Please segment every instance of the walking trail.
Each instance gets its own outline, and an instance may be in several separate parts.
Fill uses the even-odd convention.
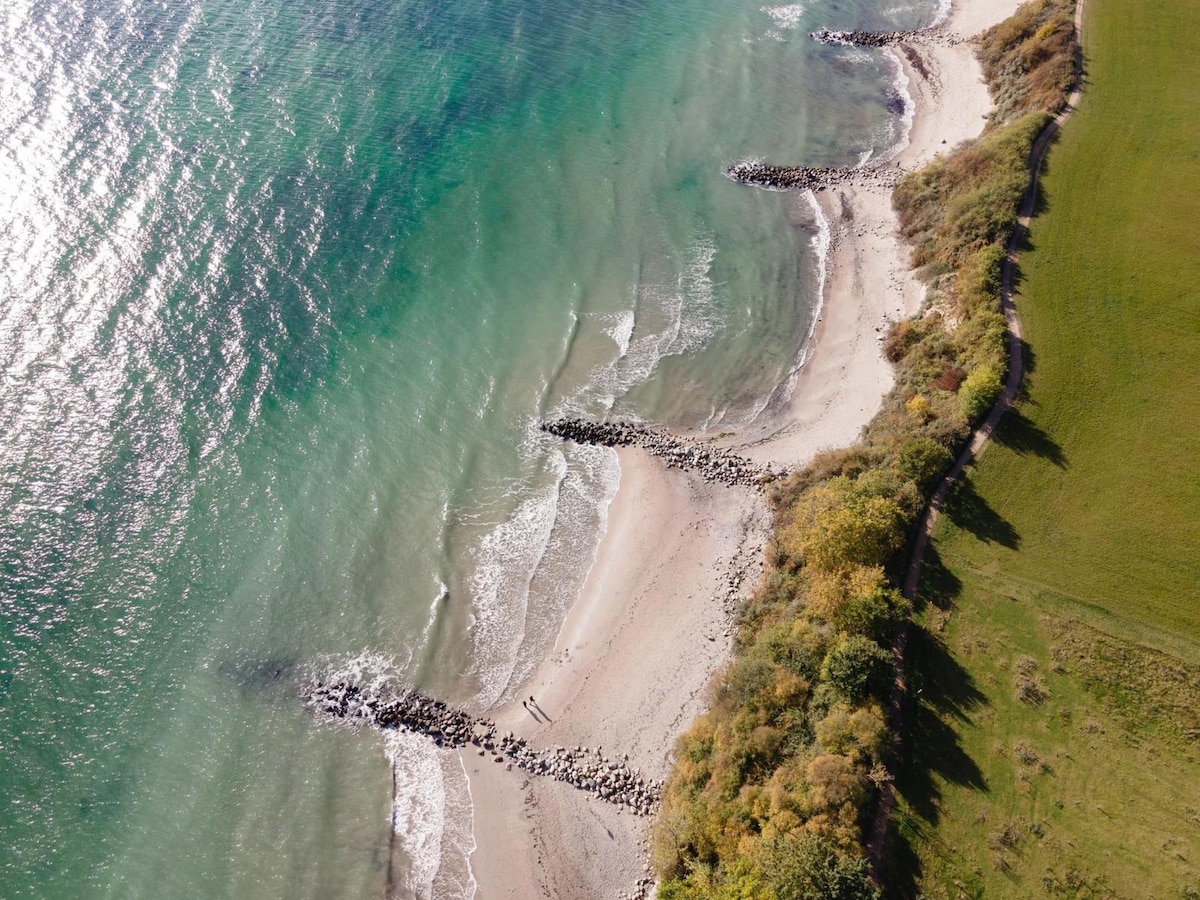
[[[1084,0],[1076,0],[1074,20],[1076,64],[1075,85],[1062,110],[1045,126],[1032,147],[1028,165],[1030,180],[1019,210],[1018,221],[1008,242],[1001,272],[1001,302],[1008,333],[1008,375],[1003,392],[954,464],[941,480],[930,502],[917,534],[902,593],[911,601],[916,599],[924,556],[946,500],[962,472],[982,451],[1004,415],[1014,405],[1024,377],[1021,328],[1012,293],[1019,247],[1028,229],[1036,204],[1038,179],[1045,156],[1056,135],[1076,109],[1080,98],[1082,75],[1082,23]],[[883,787],[867,847],[867,853],[873,875],[878,883],[883,869],[883,849],[896,800],[894,783],[888,782]],[[889,715],[894,733],[901,736],[904,727],[905,659],[908,629],[903,628],[893,643],[897,675],[890,701]],[[897,756],[892,767],[895,772],[900,761]]]

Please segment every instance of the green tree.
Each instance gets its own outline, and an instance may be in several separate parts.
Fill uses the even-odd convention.
[[[849,597],[834,613],[833,622],[841,630],[852,635],[860,635],[879,642],[887,641],[903,622],[907,621],[912,611],[911,604],[895,589],[882,584],[867,592]]]
[[[879,900],[880,894],[870,881],[866,861],[862,858],[841,853],[832,841],[818,834],[804,833],[797,836],[780,838],[773,842],[764,862],[763,869],[779,900]]]
[[[828,653],[822,668],[822,677],[842,696],[852,704],[857,704],[874,694],[881,694],[886,688],[893,672],[893,662],[891,654],[879,647],[874,641],[860,635],[851,635],[840,640]]]
[[[897,468],[902,475],[916,484],[923,487],[927,486],[939,475],[948,468],[953,458],[949,450],[936,440],[926,436],[920,436],[905,444],[898,455]]]
[[[975,422],[987,412],[1001,395],[1003,388],[999,376],[991,365],[983,365],[977,367],[970,372],[959,388],[958,395],[963,415],[971,422]]]

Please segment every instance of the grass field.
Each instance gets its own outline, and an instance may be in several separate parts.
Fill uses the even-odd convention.
[[[1200,411],[1200,105],[1189,61],[1200,58],[1200,34],[1190,0],[1088,0],[1084,26],[1086,83],[1082,104],[1051,153],[1042,182],[1042,205],[1021,258],[1022,279],[1017,302],[1029,347],[1027,396],[961,486],[936,537],[924,591],[929,604],[910,654],[912,704],[897,838],[891,851],[897,892],[930,896],[1200,897]]]

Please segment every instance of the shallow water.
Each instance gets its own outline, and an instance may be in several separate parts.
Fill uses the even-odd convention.
[[[502,700],[536,664],[591,560],[619,472],[609,450],[565,447],[535,431],[538,417],[568,411],[635,416],[684,427],[739,424],[752,417],[797,361],[819,297],[819,226],[803,198],[744,189],[721,175],[738,158],[844,165],[889,147],[900,133],[893,63],[886,56],[812,44],[809,28],[919,25],[933,15],[932,3],[882,10],[864,0],[769,7],[699,0],[578,5],[555,0],[353,2],[44,0],[6,3],[0,13],[0,647],[0,895],[7,897],[377,897],[388,883],[424,896],[444,861],[439,894],[466,894],[461,776],[418,743],[317,727],[295,701],[296,686],[314,671],[353,668],[389,673],[475,707]],[[392,809],[390,758],[401,793]]]

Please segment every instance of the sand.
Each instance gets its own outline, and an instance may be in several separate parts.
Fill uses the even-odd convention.
[[[571,608],[548,658],[520,694],[534,696],[551,721],[539,723],[517,702],[495,712],[497,722],[538,744],[600,746],[609,757],[625,755],[649,778],[668,774],[674,740],[705,707],[707,683],[728,657],[732,615],[739,597],[751,589],[762,568],[769,518],[764,498],[755,491],[709,484],[632,449],[620,451],[621,483],[609,511],[609,524],[582,595]],[[924,292],[910,273],[886,187],[846,186],[820,192],[817,197],[831,225],[832,240],[825,297],[811,355],[797,377],[790,399],[734,441],[745,455],[789,467],[801,466],[820,450],[849,445],[877,410],[893,376],[879,346],[889,321],[917,313]],[[648,821],[563,784],[507,770],[465,750],[462,758],[471,784],[476,848],[470,859],[481,900],[503,897],[597,898],[629,893],[646,874],[644,844]],[[910,170],[981,132],[990,102],[969,43],[919,47],[929,78],[924,78],[903,62],[916,108],[908,144],[892,162]],[[1016,0],[957,0],[945,29],[968,37],[1012,14]]]

